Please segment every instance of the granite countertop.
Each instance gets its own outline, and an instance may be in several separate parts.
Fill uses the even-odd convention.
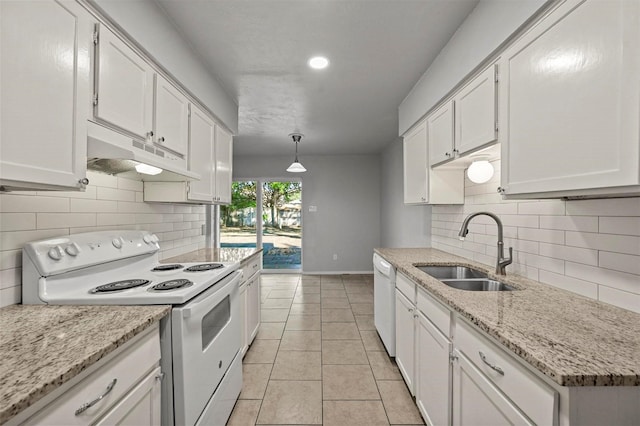
[[[508,272],[506,277],[498,277],[502,281],[515,287],[519,291],[493,292],[471,292],[452,288],[416,268],[413,264],[426,265],[459,265],[468,266],[488,272],[490,277],[497,278],[492,269],[485,265],[435,249],[391,249],[381,248],[374,250],[400,271],[418,283],[435,297],[497,340],[508,349],[560,385],[565,386],[640,386],[640,315],[629,311],[525,278]]]
[[[262,252],[263,248],[228,248],[216,248],[200,249],[184,254],[162,260],[162,263],[178,263],[201,262],[225,262],[232,263],[241,262],[257,253]]]
[[[42,305],[13,305],[0,309],[0,359],[3,367],[0,376],[0,425],[5,422],[78,374],[159,320],[170,312],[170,306],[64,306]]]

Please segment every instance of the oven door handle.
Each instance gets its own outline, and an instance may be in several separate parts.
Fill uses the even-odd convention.
[[[182,311],[183,318],[188,318],[194,316],[202,307],[209,308],[210,306],[210,300],[214,298],[219,298],[221,290],[224,295],[231,292],[224,292],[224,288],[237,286],[241,275],[241,271],[235,271],[223,280],[230,278],[230,281],[217,291],[212,293],[211,295],[201,300],[181,309]]]

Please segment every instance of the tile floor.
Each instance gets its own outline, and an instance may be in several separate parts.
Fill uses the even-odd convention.
[[[373,275],[318,276],[285,274],[272,275],[262,275],[262,325],[243,362],[243,388],[228,425],[248,425],[317,424],[346,426],[357,425],[424,424],[395,364],[388,356],[375,330],[373,319]]]

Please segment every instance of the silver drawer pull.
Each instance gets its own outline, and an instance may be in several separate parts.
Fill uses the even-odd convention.
[[[481,359],[485,364],[498,373],[504,376],[505,373],[504,372],[499,366],[492,364],[488,361],[487,361],[486,357],[482,351],[479,351],[479,354]]]
[[[77,416],[93,406],[99,402],[111,392],[115,386],[117,382],[117,378],[114,378],[112,382],[108,385],[106,391],[101,395],[92,401],[88,403],[83,404],[82,406],[75,411],[75,415]]]

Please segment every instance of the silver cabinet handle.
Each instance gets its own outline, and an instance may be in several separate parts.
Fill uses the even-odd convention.
[[[83,178],[78,181],[80,185],[81,185],[85,186],[89,184],[89,179],[85,177],[86,178]]]
[[[505,373],[504,372],[500,367],[494,364],[492,364],[488,361],[487,360],[485,354],[481,351],[479,351],[479,354],[482,361],[488,366],[499,374],[504,376]]]
[[[108,385],[106,391],[101,395],[92,401],[84,404],[79,408],[75,411],[75,415],[77,416],[93,406],[99,402],[111,392],[115,386],[115,385],[118,381],[115,377],[112,382]]]
[[[159,139],[158,137],[158,142],[161,143],[162,143],[166,140],[165,139],[164,137],[160,137]]]
[[[448,157],[449,157],[452,155],[448,152],[447,152],[444,154]]]

